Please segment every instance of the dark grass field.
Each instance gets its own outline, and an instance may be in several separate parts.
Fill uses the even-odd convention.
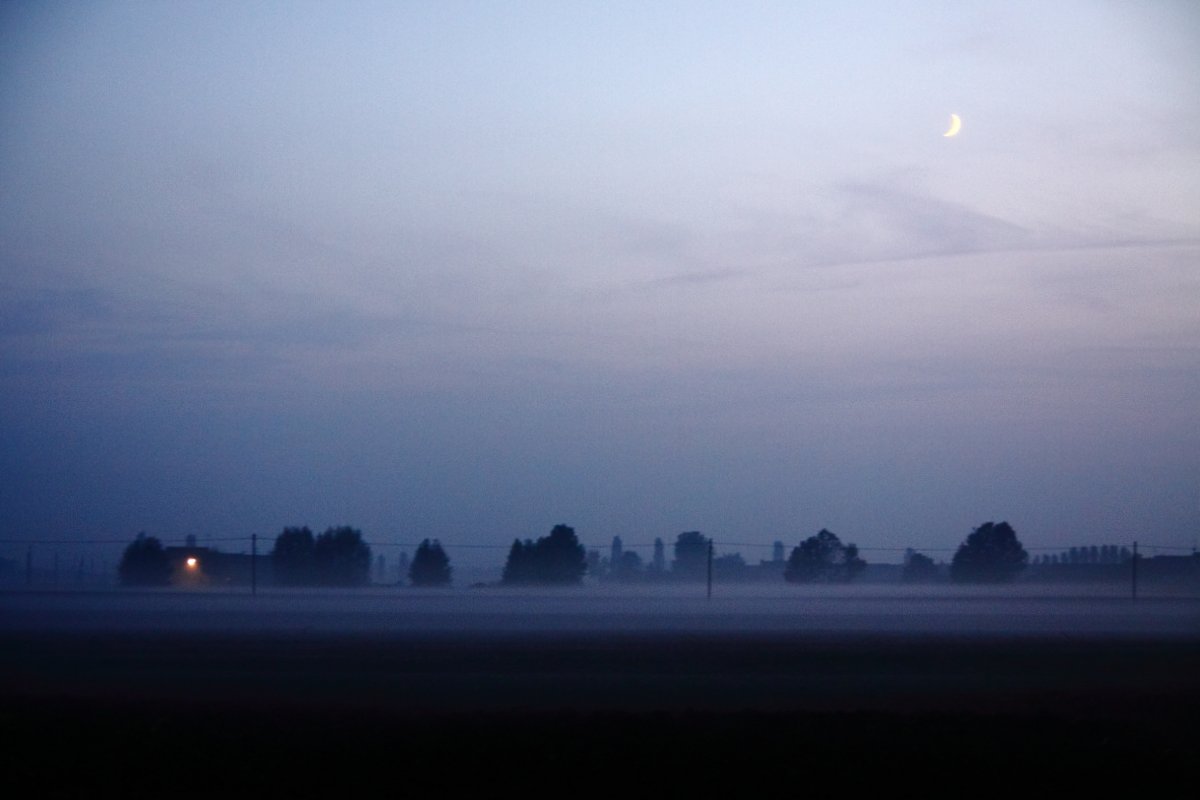
[[[528,794],[736,792],[836,796],[856,787],[912,795],[967,796],[1013,790],[1044,796],[1083,786],[1103,790],[1127,784],[1152,797],[1194,796],[1200,717],[1200,641],[1186,637],[971,636],[638,631],[370,634],[164,631],[6,632],[0,639],[0,722],[4,730],[5,779],[37,785],[36,795],[94,796],[101,788],[138,796],[358,794],[372,796],[475,791],[491,797],[507,786]]]

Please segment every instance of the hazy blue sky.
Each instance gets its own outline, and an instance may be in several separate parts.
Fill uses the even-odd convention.
[[[355,524],[370,540],[505,544],[569,522],[589,546],[605,546],[615,533],[634,545],[695,528],[726,542],[793,544],[824,526],[864,547],[953,547],[981,521],[1007,519],[1030,546],[1142,541],[1190,548],[1200,531],[1200,9],[1190,2],[957,2],[3,3],[0,21],[0,538],[92,538],[274,535],[286,524]],[[503,551],[450,552],[452,558],[502,562]],[[953,112],[964,122],[957,138],[943,138]]]

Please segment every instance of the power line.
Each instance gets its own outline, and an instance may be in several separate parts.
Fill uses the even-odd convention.
[[[128,539],[82,539],[60,540],[26,539],[0,539],[0,544],[50,545],[106,544],[127,544],[131,541]]]
[[[37,546],[54,545],[121,545],[130,543],[131,539],[60,539],[2,538],[0,544]],[[859,546],[859,552],[948,552],[957,550],[957,546],[951,547],[911,547]],[[1023,545],[1026,551],[1068,552],[1072,549],[1087,550],[1101,545],[1091,543],[1071,545]],[[465,543],[440,541],[443,547],[462,549],[505,550],[510,548],[512,544]],[[243,536],[196,537],[196,546],[202,546],[211,543],[250,542],[251,534]],[[776,543],[726,541],[713,538],[715,546],[773,549]],[[364,543],[373,547],[418,547],[421,542],[370,540],[363,539]],[[1192,552],[1194,548],[1189,546],[1139,543],[1140,548],[1164,551]],[[658,543],[622,543],[622,549],[654,549]],[[584,543],[586,549],[604,550],[609,545],[600,545],[588,548]],[[663,541],[664,548],[674,545]],[[1102,546],[1115,546],[1111,543]]]

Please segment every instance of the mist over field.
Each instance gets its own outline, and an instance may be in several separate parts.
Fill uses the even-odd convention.
[[[686,632],[714,634],[768,633],[789,636],[833,635],[1058,637],[1071,636],[1162,637],[1200,639],[1200,595],[1170,591],[1132,602],[1126,586],[948,587],[854,586],[779,587],[717,586],[713,599],[706,599],[703,584],[647,588],[487,588],[464,590],[269,590],[252,597],[246,591],[189,593],[170,590],[118,592],[8,593],[0,596],[0,632],[125,633],[219,633],[293,635],[344,633],[385,638],[432,634],[474,635],[509,634],[668,634]]]
[[[394,764],[417,772],[408,786],[436,788],[424,765],[469,763],[499,784],[521,786],[527,779],[505,773],[506,765],[544,757],[573,770],[620,758],[624,771],[596,779],[599,786],[620,785],[632,775],[647,785],[770,786],[782,764],[825,764],[862,749],[874,752],[878,770],[843,779],[846,786],[877,787],[916,779],[934,764],[946,780],[971,781],[986,773],[991,786],[1019,786],[1029,770],[1069,769],[1080,786],[1135,779],[1155,792],[1190,772],[1190,742],[1200,701],[1200,600],[1192,586],[1148,588],[1134,601],[1126,584],[967,586],[716,584],[688,583],[658,586],[281,588],[72,590],[0,592],[0,706],[17,731],[17,773],[47,781],[28,766],[49,749],[76,752],[76,769],[51,776],[47,785],[67,788],[96,783],[165,792],[203,751],[213,767],[190,778],[198,788],[337,792],[352,784],[369,793],[390,781],[362,764]],[[993,774],[989,767],[998,748],[1015,771]],[[696,750],[720,748],[720,766],[695,758]],[[146,760],[130,771],[130,742]]]

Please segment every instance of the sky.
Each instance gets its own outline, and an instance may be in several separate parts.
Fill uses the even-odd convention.
[[[506,544],[570,523],[586,546],[605,549],[615,534],[636,549],[698,529],[752,562],[827,527],[877,561],[899,561],[898,547],[946,553],[982,522],[1008,520],[1028,549],[1139,541],[1187,553],[1200,534],[1200,9],[1191,2],[835,3],[671,2],[5,3],[0,8],[0,556],[20,557],[29,541],[124,540],[143,530],[169,543],[273,537],[286,525],[355,525],[383,554],[432,536],[455,561],[502,564]]]

